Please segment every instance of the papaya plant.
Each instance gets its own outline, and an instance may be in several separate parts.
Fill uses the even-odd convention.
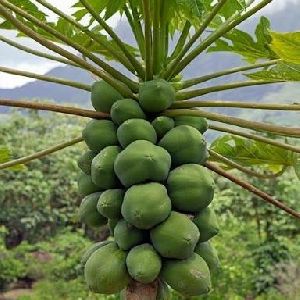
[[[84,198],[79,209],[79,219],[88,226],[99,228],[107,223],[114,238],[89,248],[83,258],[85,278],[91,291],[103,294],[121,293],[124,299],[168,299],[169,286],[186,297],[208,294],[211,290],[211,278],[218,269],[220,262],[210,241],[218,232],[216,216],[210,205],[214,196],[213,172],[228,179],[293,217],[300,219],[300,213],[249,183],[233,175],[230,171],[236,169],[261,179],[281,176],[288,168],[294,168],[299,176],[299,158],[300,148],[294,140],[300,137],[300,128],[242,119],[221,113],[214,113],[203,109],[210,107],[294,111],[300,111],[300,103],[267,103],[239,101],[206,100],[202,97],[216,92],[253,86],[299,81],[300,67],[299,54],[300,32],[281,33],[271,32],[269,19],[262,17],[257,25],[254,37],[239,29],[239,25],[275,0],[248,1],[244,0],[189,0],[185,1],[141,0],[124,0],[112,1],[80,0],[73,5],[73,14],[67,14],[45,0],[0,0],[1,29],[16,30],[19,36],[26,36],[55,53],[51,54],[27,47],[4,36],[0,37],[1,41],[28,53],[87,71],[96,79],[93,85],[2,67],[0,71],[64,85],[91,92],[91,102],[94,110],[44,103],[16,100],[0,99],[0,105],[58,112],[92,119],[83,130],[82,136],[20,159],[8,161],[8,150],[2,147],[0,169],[16,167],[84,141],[88,149],[78,161],[80,172],[78,180],[79,193]],[[218,51],[227,51],[243,57],[248,64],[193,78],[184,78],[183,71],[201,55]],[[107,22],[114,15],[120,15],[127,19],[135,40],[134,45],[124,42]],[[233,74],[244,74],[244,81],[204,87],[204,83]],[[209,148],[204,133],[209,130],[228,133],[213,142]],[[48,20],[49,11],[57,16],[57,21]]]

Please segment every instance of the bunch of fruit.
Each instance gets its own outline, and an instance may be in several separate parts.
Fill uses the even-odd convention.
[[[93,245],[85,254],[82,260],[86,281],[91,291],[103,294],[114,294],[122,291],[133,281],[146,284],[156,281],[169,286],[180,293],[191,296],[205,294],[211,290],[210,273],[215,271],[220,265],[215,251],[208,241],[219,232],[214,212],[209,206],[214,196],[214,181],[208,170],[203,165],[207,158],[207,146],[202,134],[207,130],[207,120],[198,117],[184,116],[172,118],[161,115],[175,100],[175,90],[168,82],[158,79],[140,84],[139,100],[125,99],[114,89],[103,81],[94,83],[92,91],[92,104],[97,111],[109,113],[111,120],[91,120],[83,131],[83,137],[89,149],[79,160],[78,164],[82,171],[78,181],[79,191],[84,198],[79,209],[80,220],[88,226],[99,227],[108,223],[113,239]]]

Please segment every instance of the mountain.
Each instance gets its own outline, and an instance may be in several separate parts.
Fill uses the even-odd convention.
[[[0,89],[0,97],[12,99],[29,99],[36,98],[50,100],[60,103],[74,103],[81,106],[89,106],[89,96],[87,92],[76,89],[55,84],[38,81],[34,81],[17,88],[11,89]],[[239,56],[226,53],[215,53],[207,55],[202,55],[187,68],[184,75],[187,78],[198,76],[204,74],[245,64]],[[237,100],[267,100],[269,95],[278,95],[282,89],[289,90],[289,85],[284,84],[274,85],[251,87],[241,89],[210,94],[204,98],[214,99]],[[283,9],[266,16],[271,19],[272,29],[278,31],[294,31],[300,28],[300,21],[299,4],[294,3]],[[51,70],[47,75],[69,79],[86,83],[91,83],[93,79],[88,72],[72,67],[67,66],[65,67],[58,67]],[[132,43],[133,39],[130,28],[126,22],[121,21],[116,29],[122,39],[126,40],[127,42]],[[202,84],[203,87],[213,84],[220,84],[242,80],[244,78],[239,75],[234,75]],[[258,20],[259,16],[242,24],[240,28],[252,33]],[[4,112],[8,110],[0,107],[0,112]],[[296,87],[295,90],[295,97],[298,93]]]

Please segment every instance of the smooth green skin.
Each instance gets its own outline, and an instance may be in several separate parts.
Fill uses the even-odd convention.
[[[120,125],[124,122],[130,119],[146,119],[146,116],[142,109],[137,101],[130,99],[125,99],[115,102],[113,105],[110,112],[110,115],[112,119],[115,124]]]
[[[107,223],[107,219],[98,212],[96,208],[97,203],[101,194],[102,193],[94,193],[92,194],[87,196],[83,199],[81,204],[79,208],[79,212],[78,213],[80,221],[90,227],[99,227]]]
[[[91,177],[93,182],[98,186],[100,190],[112,189],[119,186],[119,182],[117,177],[114,171],[114,163],[118,155],[121,151],[121,148],[117,146],[108,146],[101,151],[92,161],[91,172]]]
[[[218,221],[217,223],[217,218],[214,212],[211,208],[207,207],[199,212],[192,221],[195,223],[199,230],[201,235],[200,238],[199,242],[205,242],[212,238],[213,237],[218,234],[219,230]]]
[[[199,231],[197,227],[187,216],[174,211],[172,211],[170,216],[161,224],[152,229],[150,233],[151,240],[154,247],[162,257],[168,258],[181,259],[185,259],[189,257],[193,254],[195,247],[198,242],[200,235]]]
[[[87,150],[78,160],[78,166],[85,174],[90,175],[91,175],[91,164],[93,159],[97,154],[98,153],[90,150]]]
[[[175,100],[175,95],[176,93],[174,88],[171,84],[166,81],[162,79],[154,79],[154,80],[146,82],[140,85],[139,94],[139,100],[140,104],[144,111],[152,113],[160,112],[165,110],[170,107]]]
[[[124,191],[121,189],[111,189],[104,191],[101,195],[97,204],[97,210],[104,216],[110,219],[120,219],[121,217],[121,206],[123,201],[124,195]]]
[[[86,126],[82,133],[82,137],[89,148],[93,151],[99,152],[107,146],[111,146],[118,145],[117,130],[113,122],[108,120],[91,120]]]
[[[196,245],[195,252],[203,258],[207,264],[209,268],[211,273],[217,273],[220,269],[221,268],[219,259],[217,253],[217,252],[214,247],[209,243],[211,242],[202,242],[204,243],[199,243]]]
[[[84,197],[91,194],[99,191],[99,189],[92,181],[91,176],[87,175],[86,174],[82,172],[78,177],[77,184],[78,182],[78,192],[80,196]]]
[[[167,190],[164,185],[157,183],[145,183],[147,184],[135,185],[128,189],[125,195],[123,203],[121,208],[121,212],[125,220],[129,223],[140,229],[149,229],[164,221],[170,214],[171,210],[171,201],[167,194]]]
[[[110,243],[94,252],[88,260],[85,266],[85,279],[91,291],[96,293],[105,294],[113,294],[118,293],[128,285],[130,278],[126,268],[126,259],[127,253],[124,251],[119,249],[115,243]]]
[[[127,268],[130,275],[135,281],[140,282],[146,284],[153,282],[158,276],[160,272],[162,264],[161,262],[161,258],[150,244],[144,244],[135,247],[129,251],[126,261]]]
[[[168,260],[164,261],[162,270],[161,275],[162,279],[166,281],[173,289],[182,294],[186,296],[198,296],[209,293],[211,289],[210,271],[205,261],[199,255],[194,253],[191,257],[185,260]]]
[[[167,133],[161,140],[158,144],[169,152],[172,158],[172,165],[175,166],[192,163],[199,164],[203,164],[207,159],[207,145],[201,133],[196,129],[190,126],[185,125],[181,125],[174,128]]]
[[[174,118],[176,126],[184,125],[188,125],[195,128],[201,132],[202,134],[206,132],[208,129],[208,123],[206,119],[201,117],[191,116],[178,116]]]
[[[119,154],[115,162],[114,168],[116,174],[121,182],[125,187],[129,187],[135,184],[142,183],[147,181],[162,182],[166,180],[171,166],[171,157],[168,152],[164,149],[158,146],[154,145],[150,142],[141,140],[142,141],[136,141],[132,143],[124,150]]]
[[[95,243],[87,248],[84,253],[81,259],[81,265],[84,267],[87,261],[95,251],[108,244],[112,242],[110,241],[105,241],[103,242],[99,242]]]
[[[158,138],[162,138],[166,133],[175,127],[175,123],[173,119],[168,117],[163,116],[159,116],[152,121],[152,125],[154,128],[157,134]]]
[[[167,189],[173,205],[176,209],[180,211],[192,213],[196,213],[203,209],[209,205],[213,199],[214,195],[215,184],[212,176],[210,172],[204,167],[199,165],[193,164],[188,164],[178,167],[170,172],[169,176],[167,180]]]
[[[92,104],[96,111],[102,112],[105,113],[109,113],[113,104],[117,101],[123,98],[121,94],[107,83],[104,81],[97,81],[99,82],[95,82],[92,86],[91,97]]]
[[[115,242],[118,244],[119,248],[126,251],[131,249],[131,248],[144,242],[146,237],[146,232],[135,227],[124,220],[120,220],[117,224],[114,229],[114,234]]]
[[[114,236],[114,230],[116,226],[119,221],[119,219],[108,219],[108,226],[110,233],[111,236]]]
[[[131,119],[126,121],[118,128],[117,133],[118,140],[123,148],[125,148],[130,144],[135,141],[140,140],[144,140],[154,143],[152,144],[156,144],[157,140],[157,135],[155,130],[152,125],[148,121],[140,119]]]

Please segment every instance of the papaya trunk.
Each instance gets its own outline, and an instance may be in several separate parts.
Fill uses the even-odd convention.
[[[148,284],[144,284],[136,282],[132,282],[128,287],[125,293],[125,297],[123,297],[127,300],[155,300],[157,299],[158,289],[158,283],[156,280],[155,282]]]

